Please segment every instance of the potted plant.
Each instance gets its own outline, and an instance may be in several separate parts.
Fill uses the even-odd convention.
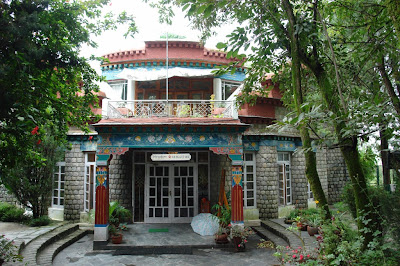
[[[229,243],[228,235],[227,230],[227,229],[221,226],[220,226],[216,235],[215,236],[215,242],[218,244],[225,244]]]
[[[118,228],[120,224],[121,223],[128,222],[130,218],[132,215],[130,211],[121,205],[116,201],[112,201],[114,202],[110,202],[109,209],[109,221],[110,225],[115,225],[116,228]]]
[[[120,244],[122,241],[123,236],[121,231],[119,227],[116,227],[116,226],[112,224],[109,228],[110,237],[113,244]]]
[[[294,219],[296,224],[299,231],[306,231],[307,229],[307,225],[305,219],[300,216],[298,216]]]
[[[237,252],[244,251],[245,249],[245,244],[247,243],[247,239],[249,235],[253,234],[253,232],[249,227],[238,225],[233,225],[231,229],[231,235],[235,248],[235,249]]]
[[[223,205],[219,203],[220,204],[216,204],[211,208],[216,211],[216,216],[218,219],[219,223],[219,227],[218,231],[215,236],[215,242],[218,244],[225,244],[229,242],[228,237],[228,235],[230,231],[228,226],[230,225],[231,219],[231,210]]]
[[[316,218],[313,219],[308,221],[307,226],[307,231],[310,236],[315,236],[313,235],[318,234],[319,229],[318,227],[320,224],[319,220]]]

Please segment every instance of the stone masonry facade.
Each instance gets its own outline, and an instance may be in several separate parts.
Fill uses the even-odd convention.
[[[65,174],[66,178],[65,183],[65,194],[64,217],[65,220],[70,220],[76,222],[80,222],[80,212],[82,212],[84,208],[84,177],[85,159],[85,155],[80,148],[80,144],[72,144],[70,150],[65,151],[65,161],[66,165],[65,170]]]
[[[8,191],[3,185],[0,185],[0,202],[5,202],[11,204],[18,204],[18,200],[10,193]]]
[[[308,208],[308,183],[305,174],[305,157],[303,152],[301,148],[297,148],[297,150],[292,153],[291,160],[291,167],[292,189],[292,203],[295,204],[296,208]]]
[[[268,146],[260,145],[259,150],[255,152],[256,162],[257,207],[259,211],[260,219],[278,218],[279,203],[277,150],[276,146]],[[81,151],[79,144],[73,144],[71,149],[65,152],[66,168],[64,220],[80,221],[80,214],[83,210],[85,153]],[[317,149],[317,166],[323,188],[330,204],[339,201],[341,192],[348,179],[344,162],[339,149]],[[115,155],[110,163],[110,201],[118,201],[125,207],[132,211],[132,159],[133,149],[122,155]],[[292,204],[299,208],[307,208],[308,200],[308,188],[305,173],[305,158],[300,148],[291,153]],[[230,201],[232,163],[226,155],[218,155],[210,152],[210,200],[211,206],[217,203],[222,169],[226,170],[225,191]],[[4,198],[4,193],[0,195]]]
[[[132,211],[132,154],[132,150],[131,150],[122,155],[115,155],[110,162],[110,166],[109,169],[110,173],[109,184],[109,201],[117,201],[123,206],[131,211]]]
[[[256,172],[257,206],[259,210],[260,215],[260,219],[277,218],[278,212],[278,184],[277,157],[277,152],[276,147],[264,146],[260,146],[260,148],[256,155]]]
[[[341,193],[344,187],[349,180],[349,178],[345,162],[339,149],[329,149],[326,154],[327,168],[326,166],[327,171],[328,187],[328,203],[331,204],[341,201]]]

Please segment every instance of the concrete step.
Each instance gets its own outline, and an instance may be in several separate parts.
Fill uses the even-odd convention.
[[[45,266],[50,265],[48,266],[52,265],[52,262],[56,255],[65,248],[74,243],[90,232],[91,231],[83,229],[79,229],[62,238],[56,241],[45,248],[37,255],[37,264]]]
[[[290,244],[286,241],[286,240],[279,236],[273,233],[265,228],[261,226],[253,226],[252,228],[258,236],[259,235],[262,239],[271,241],[273,242],[275,246],[286,246]]]
[[[73,232],[79,229],[79,226],[74,224],[66,224],[55,229],[36,238],[31,241],[23,247],[21,254],[24,258],[23,262],[18,264],[13,265],[26,265],[24,264],[33,265],[37,265],[37,255],[44,249],[48,246],[57,241],[67,236]]]
[[[300,247],[304,246],[302,241],[298,235],[297,235],[293,232],[289,230],[285,227],[273,221],[269,220],[263,220],[261,224],[261,226],[278,236],[285,240],[291,247]]]

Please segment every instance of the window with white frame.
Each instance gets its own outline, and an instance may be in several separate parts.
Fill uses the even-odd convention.
[[[313,191],[312,193],[311,187],[309,182],[308,185],[308,193],[307,191],[308,195],[308,199],[310,200],[314,200]]]
[[[52,202],[52,206],[55,207],[63,207],[64,205],[64,200],[65,172],[65,162],[57,162],[53,178],[53,183]]]
[[[256,166],[255,153],[251,152],[245,153],[244,154],[243,180],[244,184],[244,206],[245,208],[249,208],[256,207]]]
[[[84,211],[89,211],[94,208],[95,204],[95,178],[96,160],[96,156],[95,152],[89,152],[85,154],[85,163],[84,184]]]
[[[238,82],[226,81],[222,81],[222,100],[227,100],[231,94],[242,84]]]
[[[112,89],[113,90],[113,94],[117,96],[120,96],[121,100],[127,100],[127,81],[125,80],[121,81],[112,81],[108,83]]]
[[[292,204],[292,189],[291,174],[290,153],[288,152],[278,152],[278,157],[277,162],[278,166],[279,184],[279,204],[282,205],[288,205]]]

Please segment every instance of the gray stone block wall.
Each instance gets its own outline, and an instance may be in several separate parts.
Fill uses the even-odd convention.
[[[340,151],[337,147],[336,149],[331,149],[327,150],[327,168],[328,190],[328,203],[331,204],[335,203],[341,200],[341,194],[344,186],[345,186],[349,179],[345,162]]]
[[[129,151],[122,155],[114,155],[110,163],[109,169],[110,173],[109,180],[109,201],[117,201],[123,206],[131,211],[133,210],[132,205],[132,151]]]
[[[260,146],[260,148],[256,155],[256,175],[257,197],[257,207],[259,210],[260,215],[260,219],[273,218],[278,218],[278,177],[277,158],[277,154],[276,147]]]
[[[326,196],[327,198],[328,196],[328,182],[327,175],[328,171],[327,170],[326,149],[323,149],[319,148],[316,153],[317,166],[317,170],[320,180],[322,187]]]
[[[0,202],[4,202],[12,204],[19,204],[18,201],[13,194],[9,193],[7,189],[2,185],[0,185]]]
[[[305,157],[303,152],[301,148],[297,148],[297,150],[293,153],[291,159],[291,167],[292,189],[292,198],[293,196],[292,203],[298,208],[308,208],[308,183],[305,174]]]
[[[64,219],[76,222],[80,222],[80,212],[82,212],[84,208],[84,177],[85,155],[80,149],[80,144],[72,144],[71,150],[67,150],[65,154],[65,196],[64,215]]]
[[[225,169],[225,177],[226,175],[225,184],[225,192],[228,198],[228,202],[230,202],[230,196],[232,176],[232,166],[230,161],[227,155],[218,155],[210,152],[210,203],[211,207],[218,202],[220,183],[222,169]]]

